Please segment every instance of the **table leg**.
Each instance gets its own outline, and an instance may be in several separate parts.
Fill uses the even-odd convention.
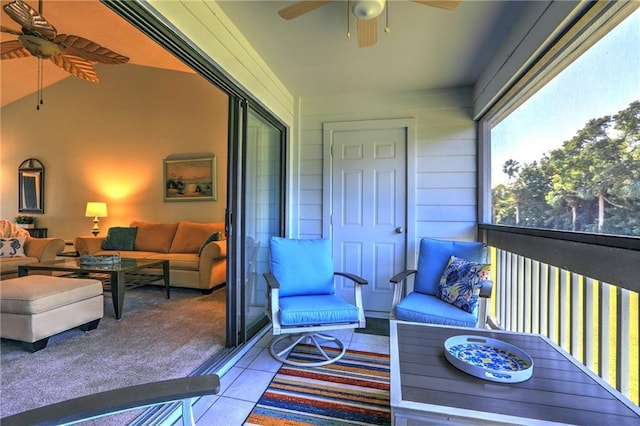
[[[116,319],[121,319],[122,315],[124,298],[125,288],[125,274],[121,271],[116,272],[111,272],[111,290],[114,308],[115,315]]]
[[[170,300],[170,276],[169,269],[170,271],[169,265],[169,261],[165,261],[163,264],[163,276],[166,292],[166,298]]]

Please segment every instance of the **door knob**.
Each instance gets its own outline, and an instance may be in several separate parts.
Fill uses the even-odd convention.
[[[397,227],[395,230],[396,233],[404,233],[404,228],[402,227]]]

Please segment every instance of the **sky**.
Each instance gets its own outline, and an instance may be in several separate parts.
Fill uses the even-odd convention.
[[[512,158],[522,164],[530,164],[571,138],[591,119],[615,114],[629,106],[632,101],[640,100],[640,8],[623,21],[504,120],[492,129],[492,187],[509,180],[502,170],[504,162]]]

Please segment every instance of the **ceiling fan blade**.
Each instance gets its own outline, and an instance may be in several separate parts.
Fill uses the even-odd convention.
[[[377,17],[365,20],[363,19],[357,19],[358,45],[360,47],[367,47],[373,45],[377,43],[377,36],[378,22]]]
[[[21,0],[16,0],[2,7],[8,15],[21,26],[24,32],[31,35],[39,35],[47,39],[51,40],[56,36],[57,32],[55,28],[42,16],[35,10]]]
[[[73,76],[93,82],[100,82],[92,63],[83,58],[67,54],[58,54],[60,55],[55,55],[50,58],[53,63],[62,68]]]
[[[289,20],[297,17],[321,7],[333,1],[334,0],[306,0],[304,1],[299,1],[293,4],[278,11],[278,14],[283,18]]]
[[[128,62],[129,58],[119,54],[88,39],[74,35],[60,34],[53,40],[57,44],[62,44],[62,50],[66,54],[83,58],[90,61],[108,64],[119,64]]]
[[[412,0],[413,2],[418,3],[424,5],[431,6],[443,9],[449,10],[453,10],[457,8],[461,0]]]
[[[18,31],[2,26],[1,28],[0,26],[0,32],[6,33],[18,36],[22,35],[22,32]]]
[[[19,40],[13,40],[0,43],[0,59],[13,59],[26,57],[31,56],[30,52],[26,48]]]

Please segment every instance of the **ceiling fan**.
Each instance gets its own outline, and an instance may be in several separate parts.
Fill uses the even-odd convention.
[[[358,47],[367,47],[373,45],[377,42],[377,31],[378,25],[377,18],[384,10],[388,0],[353,0],[347,2],[351,4],[351,11],[357,19]],[[278,14],[285,19],[290,20],[312,11],[334,1],[335,0],[305,0],[297,2],[278,11]],[[461,0],[410,0],[415,3],[450,10],[456,9]],[[385,32],[389,31],[387,26]]]
[[[40,0],[40,13],[21,0],[15,0],[3,6],[4,11],[16,22],[21,26],[21,32],[1,26],[0,30],[5,33],[16,35],[18,39],[0,43],[0,59],[13,59],[27,57],[31,55],[41,59],[49,59],[56,65],[62,68],[73,76],[93,82],[98,82],[99,78],[94,68],[94,63],[113,64],[120,64],[128,62],[129,58],[119,54],[92,41],[76,35],[58,34],[56,29],[42,16],[42,0]]]

